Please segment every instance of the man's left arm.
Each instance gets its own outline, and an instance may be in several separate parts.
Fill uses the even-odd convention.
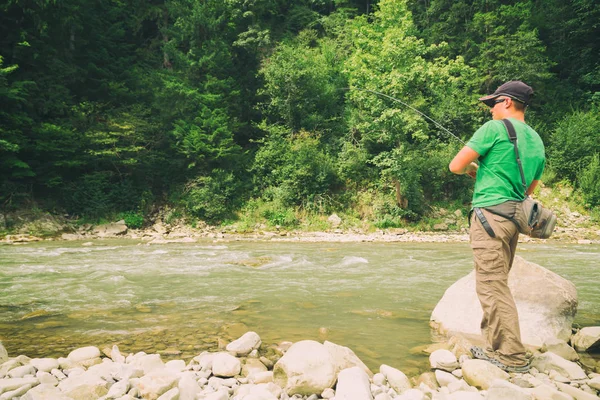
[[[474,178],[476,177],[478,166],[475,162],[480,156],[476,151],[465,145],[456,155],[449,165],[450,171],[454,173],[459,175],[466,174]]]

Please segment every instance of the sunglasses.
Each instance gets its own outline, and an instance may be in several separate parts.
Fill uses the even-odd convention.
[[[492,107],[495,106],[495,105],[506,101],[506,98],[502,99],[499,99],[494,101]]]

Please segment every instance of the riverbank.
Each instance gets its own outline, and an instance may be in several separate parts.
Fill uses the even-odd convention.
[[[280,229],[257,229],[250,232],[239,232],[234,228],[205,227],[200,229],[182,225],[166,226],[159,223],[143,230],[129,229],[122,220],[115,223],[95,226],[89,225],[70,233],[61,233],[54,236],[37,236],[33,234],[23,233],[8,234],[0,238],[0,243],[15,244],[49,240],[80,241],[88,241],[117,238],[139,240],[152,244],[183,243],[192,243],[199,240],[232,241],[333,242],[406,242],[429,243],[456,242],[469,242],[469,236],[467,228],[463,228],[459,231],[412,231],[400,228],[383,229],[372,232],[367,232],[355,229],[344,230],[338,229],[318,232]],[[533,239],[521,234],[519,241],[525,243],[549,243],[590,244],[600,244],[600,227],[557,227],[554,233],[550,239]]]
[[[0,399],[19,398],[29,400],[47,399],[64,400],[116,399],[129,400],[138,398],[157,400],[195,399],[210,400],[315,400],[319,399],[432,400],[572,399],[591,400],[598,398],[600,383],[598,367],[578,363],[579,355],[565,342],[558,341],[533,354],[528,372],[506,372],[486,361],[473,359],[470,353],[471,343],[464,338],[454,337],[447,342],[434,344],[421,350],[429,357],[430,370],[412,378],[392,366],[383,364],[374,374],[350,348],[326,341],[322,343],[311,340],[264,345],[256,332],[247,332],[239,338],[229,343],[221,343],[216,351],[201,353],[187,361],[175,359],[165,362],[158,353],[122,354],[117,345],[100,349],[94,346],[79,348],[60,358],[30,358],[24,355],[9,357],[0,343]]]

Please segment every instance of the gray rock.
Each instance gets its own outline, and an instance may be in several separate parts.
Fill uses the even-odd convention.
[[[397,400],[428,400],[429,398],[424,393],[417,389],[409,389],[394,399]]]
[[[342,220],[338,215],[334,213],[329,216],[327,221],[330,223],[333,228],[336,228],[340,226],[342,222]]]
[[[31,359],[30,364],[34,366],[38,371],[49,372],[55,369],[59,368],[59,364],[57,360],[52,358],[33,358],[35,359]]]
[[[110,357],[114,362],[119,363],[125,363],[125,358],[121,353],[117,345],[113,345],[113,346],[110,353]]]
[[[275,365],[273,370],[274,374],[274,382],[281,387],[290,396],[295,394],[308,395],[315,393],[320,393],[327,388],[331,388],[335,382],[336,378],[336,366],[333,358],[327,348],[323,345],[315,341],[309,340],[304,340],[293,344],[285,354],[278,361]]]
[[[380,366],[380,371],[386,378],[390,386],[396,393],[400,394],[405,391],[412,388],[409,380],[405,374],[399,370],[384,364]]]
[[[591,378],[589,382],[588,381],[589,386],[595,389],[600,391],[600,376],[596,376],[596,377]]]
[[[183,372],[177,386],[178,392],[179,400],[195,400],[197,393],[201,392],[201,388],[195,378],[195,374],[192,372]]]
[[[381,386],[385,384],[386,383],[386,379],[384,375],[382,373],[378,373],[374,375],[373,375],[372,379],[373,383],[379,386]]]
[[[341,371],[338,376],[335,399],[338,400],[371,400],[373,399],[370,387],[369,377],[365,371],[359,367],[354,367],[348,368]]]
[[[440,370],[436,370],[435,373],[435,377],[438,384],[442,387],[447,386],[454,382],[458,381],[459,379],[452,374],[445,371]]]
[[[576,351],[563,340],[555,338],[550,338],[545,341],[541,349],[542,352],[551,352],[558,355],[563,358],[570,361],[575,361],[579,360],[579,356]]]
[[[547,353],[540,354],[533,357],[531,362],[531,366],[536,368],[540,371],[549,371],[553,370],[564,376],[575,380],[588,378],[587,376],[582,368],[577,364],[567,360],[551,352],[545,352]]]
[[[172,388],[160,396],[157,400],[181,400],[179,388]]]
[[[532,395],[534,395],[536,399],[551,400],[573,400],[574,398],[570,395],[559,391],[553,386],[546,384],[542,384],[535,387],[531,390]]]
[[[6,350],[1,341],[0,342],[0,365],[8,360],[8,354]]]
[[[148,374],[155,370],[160,370],[164,368],[164,363],[161,358],[159,354],[148,354],[142,352],[135,354],[132,359],[127,361],[133,367],[142,370],[144,375]]]
[[[236,340],[230,343],[226,346],[226,350],[233,353],[237,356],[245,356],[254,350],[259,348],[262,342],[258,334],[250,331],[246,333]]]
[[[433,230],[438,231],[447,231],[448,229],[448,225],[445,223],[437,223],[439,224],[434,224],[433,229]]]
[[[212,362],[214,358],[214,356],[218,353],[202,352],[201,354],[193,358],[192,362],[198,363],[199,366],[201,370],[208,370],[212,369]]]
[[[140,378],[136,385],[140,395],[145,399],[154,400],[171,389],[177,386],[180,377],[172,371],[165,368],[160,369],[155,369],[149,373]]]
[[[509,379],[509,374],[497,367],[486,361],[474,359],[475,360],[468,360],[463,363],[462,368],[464,380],[470,385],[484,390],[488,389],[496,379],[507,380]]]
[[[16,390],[15,390],[3,393],[4,394],[0,395],[0,400],[10,400],[19,398],[29,391],[32,387],[32,385],[26,385]]]
[[[242,366],[242,375],[248,377],[254,374],[264,372],[268,370],[262,361],[252,358],[248,358]]]
[[[459,391],[476,391],[478,390],[468,385],[463,379],[450,383],[447,387],[450,393],[456,392]]]
[[[367,373],[368,377],[372,377],[373,375],[372,371],[362,362],[350,348],[343,346],[338,345],[329,341],[325,341],[323,344],[328,351],[331,355],[333,360],[336,367],[336,374],[342,370],[356,366],[360,368]]]
[[[62,240],[71,241],[79,240],[83,238],[83,236],[79,234],[64,233],[60,236]]]
[[[67,378],[67,377],[63,372],[58,369],[52,369],[50,372],[52,375],[56,377],[59,381]]]
[[[32,365],[28,364],[29,365],[20,366],[12,369],[8,372],[8,376],[12,378],[22,378],[26,376],[27,375],[35,375],[36,370],[35,369]]]
[[[68,360],[75,364],[79,364],[86,361],[97,358],[101,356],[101,352],[97,347],[93,346],[89,346],[87,347],[79,348],[75,350],[71,351],[67,357]]]
[[[241,365],[240,360],[226,352],[220,352],[216,353],[212,361],[212,371],[215,376],[222,377],[232,377],[240,374],[241,370]]]
[[[527,261],[516,255],[509,277],[509,285],[517,306],[523,342],[536,347],[541,347],[544,341],[553,338],[568,340],[571,335],[571,327],[577,308],[577,294],[575,286],[569,281],[538,265]],[[482,310],[475,291],[475,274],[473,270],[471,273],[454,283],[446,292],[432,313],[430,323],[436,329],[442,332],[457,332],[469,334],[480,335],[480,324],[482,316]],[[552,296],[547,295],[552,292]]]
[[[72,400],[72,399],[63,394],[57,387],[50,385],[41,384],[30,389],[25,395],[21,397],[21,400]]]
[[[252,375],[251,376],[251,381],[256,384],[266,383],[273,382],[273,372],[271,371],[263,371],[265,372],[256,373]]]
[[[321,397],[324,399],[330,399],[334,397],[335,396],[335,392],[333,389],[329,388],[327,388],[321,393]]]
[[[525,390],[509,382],[502,380],[494,380],[492,384],[487,391],[487,400],[533,400],[533,396]]]
[[[58,386],[65,396],[78,400],[96,399],[107,394],[109,383],[97,375],[92,371],[85,371],[70,374],[69,377],[61,381]]]
[[[58,385],[58,379],[53,375],[48,372],[40,371],[38,371],[35,376],[40,382],[40,384],[46,384],[54,386]]]
[[[440,399],[447,400],[483,400],[486,398],[481,394],[476,392],[458,391],[453,393],[452,393]],[[434,400],[438,400],[435,398],[434,396]]]
[[[571,342],[577,351],[583,352],[586,351],[591,351],[596,349],[600,349],[600,327],[585,327],[580,330],[572,337]]]
[[[10,378],[0,379],[0,394],[8,391],[12,391],[28,385],[35,386],[39,384],[39,380],[36,378],[29,377],[25,378]]]
[[[564,383],[556,382],[555,384],[559,390],[571,396],[577,400],[598,400],[598,396],[591,394],[579,389]]]
[[[391,396],[387,393],[380,393],[374,397],[374,400],[392,400]]]
[[[109,390],[106,396],[107,399],[115,399],[123,396],[129,391],[130,387],[129,382],[126,380],[122,380],[112,385]]]
[[[94,228],[93,233],[100,237],[109,237],[122,235],[126,234],[128,229],[123,219],[117,222],[101,225]]]
[[[430,365],[432,369],[441,369],[450,372],[460,367],[458,361],[455,355],[451,351],[444,349],[438,349],[430,354],[429,359]]]

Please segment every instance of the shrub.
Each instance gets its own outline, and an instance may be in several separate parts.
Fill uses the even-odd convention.
[[[286,137],[285,133],[272,131],[264,144],[258,151],[255,158],[253,169],[255,173],[257,184],[257,189],[262,191],[261,195],[268,200],[281,200],[284,206],[290,206],[299,205],[317,195],[322,195],[331,191],[338,181],[331,158],[323,149],[318,136],[304,131]],[[277,188],[266,193],[265,193],[269,188]],[[269,198],[269,192],[273,197]]]
[[[577,181],[578,176],[591,161],[594,154],[600,153],[600,142],[598,139],[598,133],[600,130],[600,115],[597,110],[593,110],[586,112],[576,112],[567,116],[557,124],[556,128],[552,134],[548,154],[548,161],[552,168],[557,172],[559,180],[566,178],[573,182]]]
[[[192,216],[211,223],[217,223],[230,216],[236,204],[236,194],[240,185],[233,173],[220,170],[214,170],[212,175],[199,177],[189,182],[186,186],[182,199],[184,205],[188,213]]]
[[[579,179],[579,183],[583,198],[591,207],[600,206],[600,156],[597,152],[592,158],[591,162],[585,170],[583,170]]]
[[[133,211],[128,211],[119,214],[118,217],[119,219],[123,219],[128,228],[135,229],[141,229],[145,222],[143,214]]]

